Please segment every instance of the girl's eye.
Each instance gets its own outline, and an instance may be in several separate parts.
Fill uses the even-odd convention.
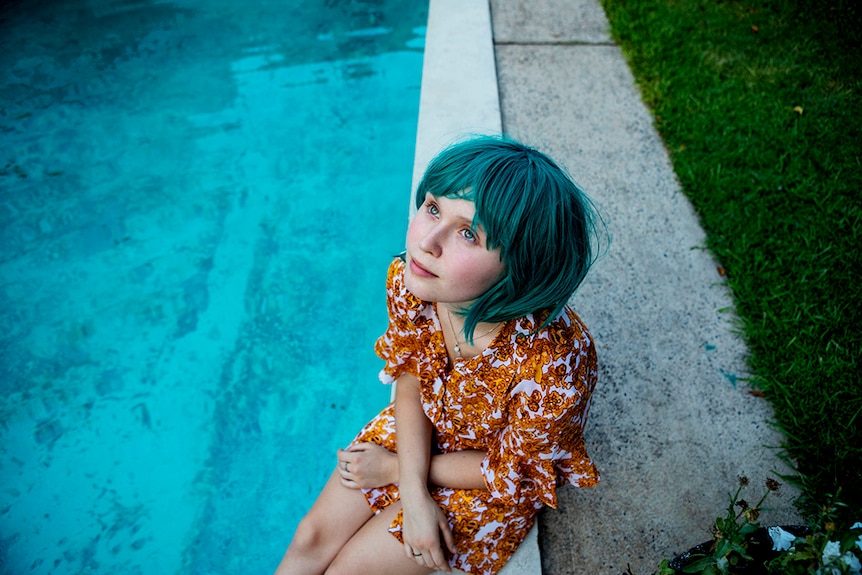
[[[426,206],[427,210],[430,215],[435,216],[439,215],[439,209],[437,205],[432,202],[428,201],[430,202],[426,202]]]
[[[462,232],[462,236],[467,240],[474,243],[478,241],[478,239],[474,231],[470,229],[464,229]]]

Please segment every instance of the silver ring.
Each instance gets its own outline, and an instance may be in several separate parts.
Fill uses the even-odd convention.
[[[413,553],[412,555],[415,557],[423,556],[422,555],[422,553]]]
[[[347,462],[345,461],[344,467],[344,471],[349,473],[349,462]]]

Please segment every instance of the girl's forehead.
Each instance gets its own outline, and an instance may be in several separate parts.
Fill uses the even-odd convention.
[[[452,218],[462,219],[468,224],[472,224],[475,220],[476,211],[474,201],[461,197],[448,197],[442,196],[435,198],[444,214]]]

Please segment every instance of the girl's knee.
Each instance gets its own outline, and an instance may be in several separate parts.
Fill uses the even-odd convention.
[[[325,523],[312,516],[306,516],[301,520],[296,529],[290,545],[291,550],[305,554],[311,553],[321,555],[327,546],[326,527]]]
[[[285,575],[291,573],[323,573],[338,551],[339,544],[326,536],[326,531],[323,524],[312,517],[306,517],[300,522],[295,531],[292,539],[275,575]]]

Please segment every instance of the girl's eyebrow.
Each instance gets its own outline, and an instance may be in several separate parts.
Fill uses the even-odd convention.
[[[476,233],[484,234],[484,228],[477,222],[473,219],[469,219],[459,215],[454,217],[455,221],[459,223],[466,226],[471,230]]]
[[[475,232],[483,234],[485,233],[484,228],[473,219],[467,218],[459,215],[452,216],[457,222],[467,226]],[[426,191],[426,202],[430,199],[435,201],[439,198]],[[440,210],[442,210],[442,206],[440,206],[439,202],[435,202]]]

